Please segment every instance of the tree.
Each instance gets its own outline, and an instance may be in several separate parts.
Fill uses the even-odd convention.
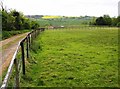
[[[120,27],[120,21],[118,24],[117,22],[117,27]]]
[[[96,20],[96,25],[105,25],[105,21],[103,17],[98,17]]]
[[[8,19],[7,24],[8,28],[6,29],[10,30],[14,30],[15,28],[14,24],[15,20],[15,19],[12,15],[11,13],[8,14],[8,17],[7,21]]]
[[[2,30],[7,30],[7,26],[8,28],[7,23],[8,15],[7,11],[3,11],[2,9]]]
[[[117,19],[118,18],[113,17],[115,18],[112,18],[112,26],[117,26],[117,22],[118,24]]]
[[[23,19],[22,20],[24,30],[25,29],[31,29],[31,23],[29,19],[25,18]]]
[[[117,17],[117,22],[120,22],[120,16]]]
[[[97,18],[95,22],[95,25],[100,25],[111,26],[112,24],[112,20],[109,15],[104,15],[102,18],[102,16]]]
[[[8,10],[4,9],[3,4],[1,4],[2,9],[0,9],[0,11],[2,14],[2,30],[7,30],[5,31],[12,30],[17,30],[28,29],[32,29],[30,28],[35,29],[39,27],[39,25],[36,21],[32,21],[24,16],[22,13],[15,10],[11,10],[7,11]]]
[[[21,19],[23,18],[20,17],[20,13],[17,11],[15,10],[11,13],[13,13],[13,17],[15,18],[15,23],[14,24],[16,29],[19,30],[22,28],[22,23]]]
[[[32,21],[31,24],[31,29],[35,29],[39,27],[39,25],[36,21]]]
[[[105,25],[111,26],[110,25],[112,24],[112,20],[109,15],[104,15],[103,17],[105,21]]]

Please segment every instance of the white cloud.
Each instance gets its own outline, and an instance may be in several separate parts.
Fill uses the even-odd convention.
[[[104,14],[109,14],[111,16],[117,16],[118,14],[118,7],[117,5],[119,0],[88,0],[90,1],[86,0],[13,0],[15,1],[11,0],[3,0],[4,4],[9,8],[11,8],[15,9],[19,11],[21,11],[25,14],[35,14],[52,15],[71,15],[69,16],[73,15],[76,16],[85,15],[100,16]]]

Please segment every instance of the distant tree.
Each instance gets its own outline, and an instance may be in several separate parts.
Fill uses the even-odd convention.
[[[5,29],[6,31],[11,30],[16,30],[31,29],[32,28],[33,29],[39,27],[39,24],[35,21],[33,21],[25,17],[22,13],[15,10],[12,10],[8,11],[4,9],[0,10],[0,11],[2,14],[2,28],[3,32]]]
[[[89,25],[96,25],[96,17],[92,17],[91,22],[90,20]]]
[[[97,18],[95,22],[95,25],[99,25],[110,26],[112,25],[112,20],[109,15],[104,15],[102,18],[102,16]]]
[[[106,23],[104,18],[102,17],[98,17],[96,20],[96,25],[105,25]]]
[[[115,18],[112,18],[112,26],[115,26],[120,27],[120,16],[116,17],[118,18],[113,17]]]
[[[19,30],[22,28],[22,19],[19,12],[15,10],[12,11],[13,16],[15,19],[15,23],[14,24],[16,29]]]
[[[117,26],[117,22],[118,24],[117,19],[118,18],[113,17],[115,18],[112,18],[112,26]]]
[[[39,27],[39,24],[37,22],[33,21],[31,23],[31,29],[35,29]]]
[[[103,17],[105,21],[105,25],[111,26],[110,25],[112,24],[112,20],[109,15],[104,15]]]
[[[117,19],[117,23],[119,23],[120,21],[120,16],[118,16]]]
[[[120,21],[118,24],[117,22],[117,27],[120,27]]]
[[[31,23],[29,19],[24,19],[23,26],[24,29],[31,29]]]

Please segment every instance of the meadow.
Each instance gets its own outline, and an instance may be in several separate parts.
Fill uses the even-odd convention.
[[[26,87],[118,87],[118,29],[116,28],[111,28],[107,27],[103,28],[90,28],[86,27],[88,28],[69,28],[59,29],[45,30],[45,32],[41,33],[33,43],[31,53],[30,51],[31,56],[26,63],[27,63],[26,70],[26,75],[21,77],[21,86]]]

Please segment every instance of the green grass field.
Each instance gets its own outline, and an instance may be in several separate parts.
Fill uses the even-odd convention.
[[[118,87],[118,29],[114,28],[110,28],[106,27],[108,28],[100,28],[96,29],[92,28],[92,29],[88,28],[76,29],[61,29],[47,30],[37,37],[32,47],[31,55],[32,55],[30,59],[28,60],[26,68],[26,75],[21,77],[21,85],[27,87],[27,86],[32,87],[65,87],[69,86],[80,87]]]

